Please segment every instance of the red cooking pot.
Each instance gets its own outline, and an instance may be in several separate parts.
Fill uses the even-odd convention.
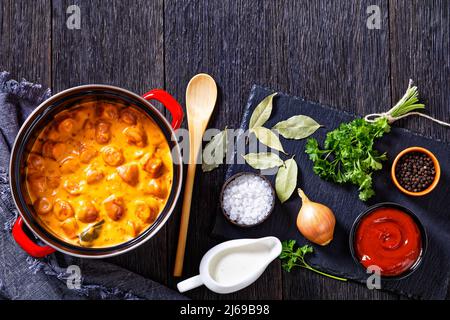
[[[118,255],[134,249],[154,236],[168,220],[174,209],[181,190],[182,182],[182,159],[180,149],[174,131],[180,127],[183,117],[183,110],[177,101],[165,91],[159,89],[151,90],[142,97],[122,88],[105,85],[85,85],[66,90],[53,96],[38,106],[25,122],[20,130],[13,146],[10,163],[10,186],[14,201],[20,215],[15,224],[12,231],[15,241],[29,254],[34,257],[43,257],[52,253],[56,250],[74,256],[88,258],[103,258]],[[172,151],[173,175],[173,182],[167,202],[161,213],[153,224],[135,238],[115,246],[98,248],[81,247],[69,243],[51,233],[41,224],[34,211],[26,189],[26,183],[25,166],[27,157],[32,145],[43,128],[61,111],[75,106],[80,99],[113,99],[124,104],[131,105],[148,114],[161,129]],[[158,101],[168,109],[172,117],[171,125],[164,116],[148,101],[152,100]],[[26,225],[45,245],[41,245],[34,242],[24,229]]]

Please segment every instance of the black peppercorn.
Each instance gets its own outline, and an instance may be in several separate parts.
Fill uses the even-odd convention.
[[[428,188],[434,180],[436,172],[432,159],[427,154],[419,152],[410,152],[401,157],[395,169],[395,175],[400,185],[408,191],[420,192]]]

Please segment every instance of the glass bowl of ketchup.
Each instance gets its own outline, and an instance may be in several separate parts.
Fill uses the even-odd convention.
[[[397,280],[402,279],[410,275],[418,268],[426,253],[427,241],[427,237],[426,232],[422,224],[415,214],[410,210],[398,204],[386,202],[377,204],[369,208],[357,217],[353,225],[350,234],[350,251],[355,261],[366,270],[372,266],[379,267],[382,279],[393,279]]]

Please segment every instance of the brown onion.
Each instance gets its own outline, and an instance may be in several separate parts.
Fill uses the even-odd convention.
[[[333,238],[335,223],[335,217],[330,208],[322,204],[310,201],[303,191],[299,187],[298,192],[303,202],[297,218],[297,227],[304,237],[314,243],[324,246],[331,242]]]

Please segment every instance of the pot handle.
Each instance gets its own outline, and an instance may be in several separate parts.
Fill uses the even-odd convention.
[[[183,118],[183,110],[179,103],[168,93],[161,89],[154,89],[143,95],[143,99],[150,100],[155,100],[161,103],[168,109],[172,116],[172,127],[175,131],[180,128]]]
[[[32,241],[26,234],[23,229],[24,226],[22,217],[19,216],[14,225],[12,230],[12,234],[14,239],[19,246],[27,253],[31,256],[35,258],[41,258],[53,253],[56,250],[48,245],[44,246],[40,246]]]

